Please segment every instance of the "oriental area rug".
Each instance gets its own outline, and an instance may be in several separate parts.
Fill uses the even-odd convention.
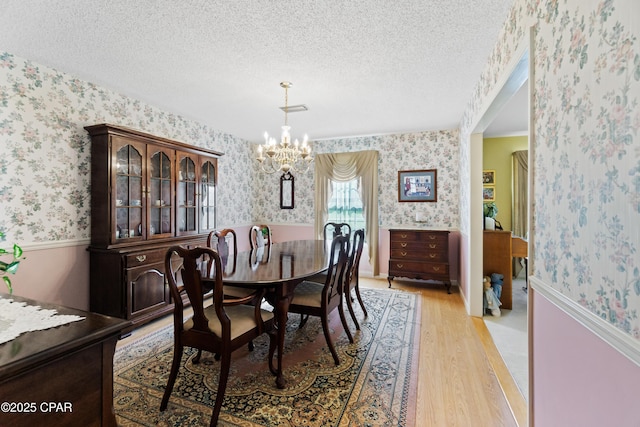
[[[356,300],[354,307],[361,329],[357,332],[346,308],[346,314],[355,342],[351,344],[342,328],[337,310],[331,314],[330,328],[341,363],[336,367],[326,344],[319,319],[311,317],[302,329],[298,329],[299,315],[291,315],[287,327],[283,362],[286,388],[279,390],[267,365],[268,337],[264,335],[254,341],[254,350],[240,349],[233,354],[229,379],[218,426],[415,426],[415,419],[420,321],[420,297],[413,293],[378,289],[360,289],[369,315],[365,318]],[[186,347],[181,366],[167,409],[160,413],[160,403],[169,374],[173,351],[173,329],[169,326],[118,348],[114,361],[114,404],[118,426],[208,426],[217,390],[219,366],[213,354],[203,353],[199,364],[194,364],[195,350]]]

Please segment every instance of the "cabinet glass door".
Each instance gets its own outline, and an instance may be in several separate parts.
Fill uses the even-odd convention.
[[[200,232],[207,232],[215,229],[215,219],[216,208],[215,204],[216,190],[216,171],[215,166],[211,161],[207,160],[201,164],[200,185]]]
[[[196,211],[197,210],[196,183],[196,164],[192,158],[185,156],[179,158],[178,174],[177,198],[177,230],[179,234],[194,234],[198,231]]]
[[[149,161],[149,217],[147,234],[148,238],[163,236],[169,236],[173,234],[172,219],[172,163],[173,159],[166,153],[162,151],[156,151],[151,157]]]
[[[124,145],[117,150],[116,159],[116,202],[116,228],[115,233],[118,240],[124,239],[139,238],[142,234],[143,212],[143,190],[142,161],[143,157],[139,150],[132,145]]]

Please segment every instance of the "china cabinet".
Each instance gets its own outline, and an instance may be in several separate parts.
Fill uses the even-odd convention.
[[[91,311],[130,320],[134,328],[169,312],[173,309],[164,275],[163,259],[168,247],[175,244],[188,246],[204,245],[209,232],[215,229],[217,160],[221,153],[115,125],[99,124],[85,128],[91,137],[91,190],[90,301]]]
[[[390,234],[390,253],[388,279],[391,288],[391,282],[396,276],[416,279],[440,281],[444,283],[449,293],[451,284],[449,266],[449,231],[444,230],[391,229]]]

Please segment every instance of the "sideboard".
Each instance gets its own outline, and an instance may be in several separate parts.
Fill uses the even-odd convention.
[[[0,345],[0,403],[4,404],[0,417],[0,425],[6,426],[117,426],[113,404],[113,358],[119,334],[130,325],[129,321],[78,310],[52,304],[47,304],[21,297],[3,294],[1,298],[8,298],[46,309],[55,309],[57,313],[83,316],[83,320],[44,330],[25,333],[10,341]]]

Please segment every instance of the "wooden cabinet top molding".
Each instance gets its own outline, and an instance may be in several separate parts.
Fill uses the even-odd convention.
[[[201,147],[194,146],[183,142],[157,136],[137,130],[117,125],[104,123],[83,127],[91,136],[104,135],[108,134],[125,136],[131,138],[136,138],[142,141],[159,145],[165,144],[173,148],[177,148],[188,151],[206,153],[206,154],[219,157],[224,155],[224,153]]]

